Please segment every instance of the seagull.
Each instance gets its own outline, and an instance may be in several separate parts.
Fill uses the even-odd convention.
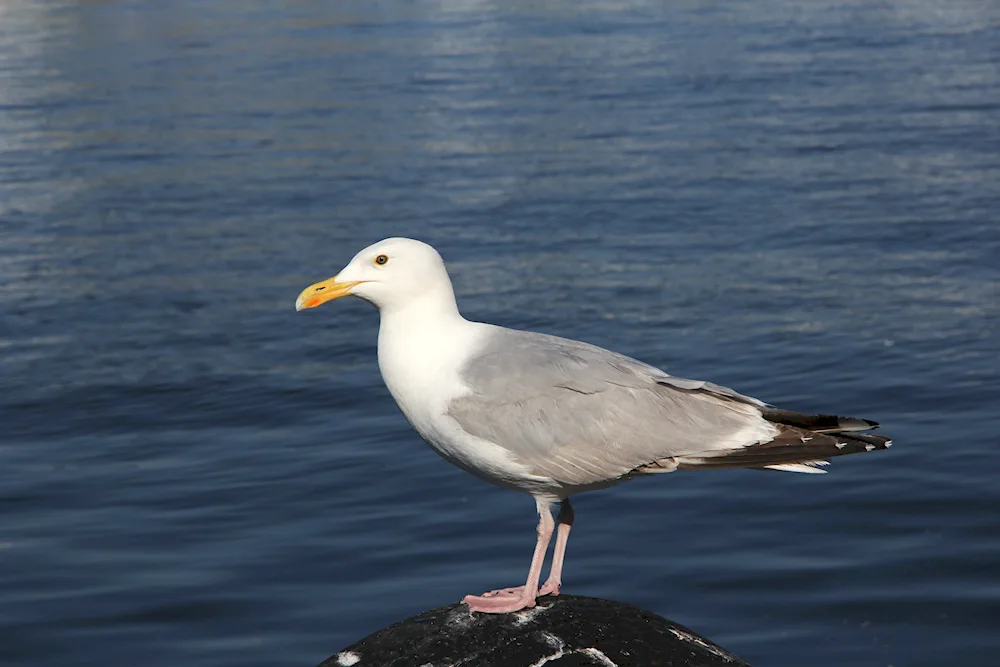
[[[890,438],[861,432],[879,427],[874,421],[830,415],[812,415],[777,409],[757,399],[710,382],[680,378],[624,355],[580,341],[467,320],[460,314],[449,275],[440,254],[427,243],[405,238],[388,238],[361,250],[338,275],[305,288],[295,301],[298,311],[349,295],[371,302],[379,310],[378,363],[384,382],[409,423],[440,456],[460,468],[500,487],[526,492],[535,498],[538,514],[537,539],[525,585],[466,596],[462,601],[474,612],[507,613],[534,606],[538,596],[559,594],[567,540],[575,518],[569,497],[580,492],[609,487],[632,478],[689,469],[750,468],[821,474],[830,457],[889,448]],[[542,567],[553,533],[556,537],[548,579],[540,584]],[[560,503],[555,521],[550,506]]]

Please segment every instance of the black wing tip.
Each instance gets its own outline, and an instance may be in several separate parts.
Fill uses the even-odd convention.
[[[880,426],[879,422],[862,418],[842,417],[838,417],[840,427],[844,430],[873,430],[879,428]]]
[[[887,449],[893,444],[889,436],[850,432],[826,433],[812,432],[785,425],[781,435],[771,441],[705,456],[676,457],[677,468],[730,468],[734,467],[759,468],[778,465],[807,464],[811,461],[819,461],[841,456]]]
[[[767,407],[761,411],[763,417],[771,422],[822,433],[865,431],[879,428],[880,424],[875,421],[862,418],[848,417],[826,414],[809,414]]]

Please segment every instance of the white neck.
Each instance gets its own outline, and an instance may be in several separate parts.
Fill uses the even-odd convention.
[[[459,312],[451,286],[447,285],[448,289],[435,290],[403,303],[396,303],[380,307],[380,339],[385,331],[398,329],[406,332],[415,333],[427,329],[438,329],[466,321]]]
[[[447,295],[437,289],[410,302],[382,308],[378,344],[379,366],[384,380],[391,393],[412,423],[421,418],[412,412],[422,403],[419,399],[431,391],[440,395],[445,385],[453,385],[454,392],[460,390],[458,372],[471,346],[485,325],[468,321],[459,312],[449,285]]]

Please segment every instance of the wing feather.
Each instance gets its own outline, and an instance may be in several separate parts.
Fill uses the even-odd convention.
[[[778,430],[761,416],[760,402],[719,385],[669,376],[665,372],[625,356],[584,343],[541,334],[496,328],[485,345],[462,370],[462,378],[471,393],[453,401],[447,411],[466,432],[501,445],[535,472],[565,484],[581,485],[594,484],[624,476],[645,464],[671,457],[706,456],[771,439]]]

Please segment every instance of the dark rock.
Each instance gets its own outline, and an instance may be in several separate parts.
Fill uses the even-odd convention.
[[[541,598],[536,608],[510,614],[491,614],[473,613],[460,603],[434,609],[397,623],[366,637],[323,662],[319,667],[459,667],[585,667],[630,667],[646,665],[668,667],[749,667],[746,663],[715,644],[682,626],[652,613],[622,603],[589,597],[561,595]]]

